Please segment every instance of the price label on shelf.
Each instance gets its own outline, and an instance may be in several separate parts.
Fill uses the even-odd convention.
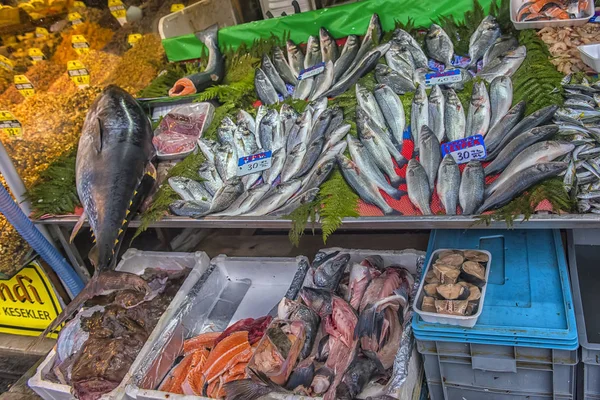
[[[321,63],[318,63],[313,66],[303,70],[299,72],[298,80],[300,80],[315,76],[322,73],[325,69],[325,63],[323,62],[319,62]]]
[[[37,48],[31,48],[28,50],[28,54],[34,64],[40,61],[44,60],[45,57],[41,49]]]
[[[82,24],[83,22],[83,17],[77,12],[72,12],[70,13],[69,13],[67,18],[72,24],[73,25]]]
[[[120,0],[109,0],[108,2],[108,6],[110,10],[112,15],[116,18],[121,25],[123,25],[127,22],[126,17],[126,10],[124,5],[122,1]]]
[[[89,72],[82,62],[78,60],[74,60],[67,63],[67,71],[70,78],[79,88],[84,88],[90,85],[90,77]]]
[[[35,90],[33,86],[29,80],[25,75],[15,75],[14,77],[14,81],[16,88],[24,97],[28,97],[33,95],[34,93],[35,95]]]
[[[173,13],[181,10],[185,8],[185,5],[181,3],[175,3],[171,5],[170,12]]]
[[[1,67],[8,71],[12,71],[14,67],[14,65],[12,61],[6,57],[2,55],[0,55],[0,67]]]
[[[87,8],[84,2],[82,1],[74,1],[73,4],[72,8],[78,8],[85,9]]]
[[[482,135],[475,135],[466,138],[446,143],[441,145],[442,155],[451,154],[457,164],[463,164],[471,161],[484,159],[487,155],[487,153],[483,137]]]
[[[7,111],[0,111],[0,129],[6,134],[10,136],[18,137],[22,136],[23,130],[21,123],[15,118],[11,112]]]
[[[77,54],[80,55],[89,53],[90,47],[89,49],[89,44],[86,39],[83,35],[73,35],[71,40],[73,49],[74,49]]]
[[[249,156],[241,157],[238,160],[238,167],[237,176],[242,176],[262,171],[270,168],[272,163],[272,151],[269,151],[257,153]]]
[[[429,73],[425,75],[425,84],[429,87],[435,85],[441,85],[458,82],[462,81],[461,73],[459,69],[453,69],[440,72]]]
[[[42,27],[36,27],[35,32],[36,37],[41,38],[49,35],[49,33],[47,29]]]
[[[138,33],[136,33],[128,35],[128,42],[130,46],[134,46],[142,37],[142,35]]]

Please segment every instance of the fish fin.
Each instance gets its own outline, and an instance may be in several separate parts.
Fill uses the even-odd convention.
[[[250,379],[244,379],[229,382],[224,384],[225,396],[225,400],[256,400],[274,391],[272,388],[266,385],[254,381]]]
[[[401,184],[405,183],[405,179],[404,179],[400,176],[396,175],[396,176],[390,178],[391,185],[395,188],[398,188]]]
[[[377,312],[377,306],[369,304],[360,315],[354,332],[354,340],[364,337],[375,337],[379,339],[382,333],[384,316],[382,312]]]
[[[93,144],[97,152],[97,153],[101,153],[102,149],[103,135],[102,136],[103,128],[102,123],[100,119],[96,117],[96,121],[97,123],[92,127],[93,129],[92,136],[93,140]]]
[[[94,267],[97,269],[98,264],[99,260],[99,250],[97,245],[94,245],[90,250],[88,254],[88,258]]]
[[[368,350],[363,350],[363,354],[368,358],[370,359],[375,363],[376,367],[381,374],[385,373],[385,369],[379,358],[375,352]]]
[[[196,32],[195,34],[196,38],[206,45],[206,42],[211,38],[217,38],[218,30],[219,29],[218,24],[213,24],[213,25],[209,27],[202,31]]]
[[[69,241],[72,244],[77,234],[83,225],[87,216],[86,212],[84,211],[77,222],[71,234]]]
[[[407,194],[407,192],[402,190],[397,189],[399,190],[397,190],[392,193],[394,194],[389,196],[396,200],[400,200],[403,196]]]

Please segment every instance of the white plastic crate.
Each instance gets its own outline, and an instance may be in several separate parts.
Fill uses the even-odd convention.
[[[557,20],[547,21],[531,21],[521,22],[517,21],[517,14],[522,5],[529,1],[527,0],[511,0],[511,6],[510,11],[511,21],[517,30],[534,29],[541,29],[548,26],[553,27],[576,26],[585,25],[594,14],[594,1],[588,1],[588,7],[586,11],[587,17],[574,19]]]

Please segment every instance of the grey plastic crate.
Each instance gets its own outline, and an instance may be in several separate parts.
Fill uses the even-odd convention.
[[[485,345],[451,342],[423,341],[417,339],[417,349],[422,356],[431,400],[467,399],[486,400],[498,400],[523,398],[532,399],[575,399],[575,375],[577,360],[577,350],[571,351],[512,346]],[[472,392],[470,396],[465,395]]]
[[[600,293],[597,288],[600,287],[600,268],[598,268],[598,255],[600,251],[599,232],[595,230],[590,232],[569,231],[567,240],[570,275],[577,323],[578,337],[581,348],[581,361],[583,365],[583,378],[579,390],[580,398],[584,400],[600,400],[600,309],[598,305],[600,301]]]

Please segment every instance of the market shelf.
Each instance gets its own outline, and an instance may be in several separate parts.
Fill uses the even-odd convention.
[[[396,230],[409,229],[467,229],[471,228],[484,229],[507,229],[507,224],[503,221],[495,221],[487,225],[475,217],[467,216],[452,216],[441,215],[437,216],[408,216],[344,218],[341,228],[346,229],[366,230],[377,229],[392,229]],[[208,217],[197,219],[185,217],[168,216],[150,224],[150,228],[252,228],[275,229],[289,229],[292,221],[276,217],[242,217],[228,218]],[[592,214],[569,214],[565,215],[539,214],[530,217],[528,221],[522,221],[523,217],[517,218],[510,228],[521,229],[567,229],[600,228],[600,215]],[[32,220],[37,224],[71,226],[75,225],[79,217],[72,216],[56,217],[40,220]],[[140,219],[133,219],[129,226],[135,228],[140,226]],[[309,222],[306,229],[310,229],[314,226]],[[315,223],[314,228],[319,229],[321,224]]]

